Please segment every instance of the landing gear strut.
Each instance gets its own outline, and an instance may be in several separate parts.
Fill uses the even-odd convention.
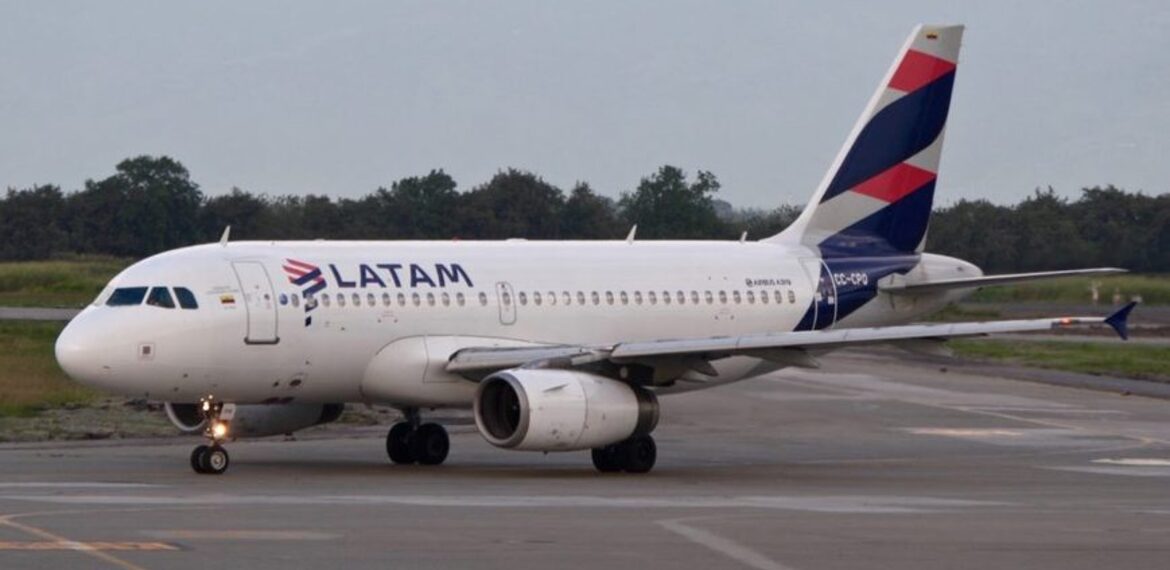
[[[204,435],[210,440],[210,445],[199,445],[192,452],[190,456],[190,463],[193,470],[200,474],[219,475],[224,473],[230,465],[230,458],[226,450],[221,444],[228,437],[230,421],[234,413],[234,405],[226,405],[221,402],[217,402],[210,396],[201,400],[200,407],[207,424]]]
[[[449,452],[449,437],[444,427],[435,423],[421,424],[417,409],[403,410],[407,420],[395,424],[388,433],[386,443],[386,451],[391,461],[396,464],[405,464],[438,465],[444,462]]]
[[[654,439],[649,435],[635,435],[624,441],[592,450],[592,460],[597,470],[604,473],[624,471],[630,473],[646,473],[652,469],[656,461],[656,445]]]

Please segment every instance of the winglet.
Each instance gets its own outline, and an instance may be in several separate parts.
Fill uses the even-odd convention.
[[[1118,336],[1124,340],[1128,340],[1128,324],[1127,322],[1129,315],[1138,303],[1136,302],[1131,302],[1108,317],[1103,321],[1114,329]]]
[[[634,224],[631,228],[626,238],[626,242],[631,244],[634,242],[637,230],[637,224]]]
[[[231,226],[227,225],[224,231],[221,236],[219,243],[222,247],[226,247],[230,236]]]

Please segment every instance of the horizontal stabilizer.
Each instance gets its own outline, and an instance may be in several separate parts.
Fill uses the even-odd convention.
[[[1085,269],[1009,274],[917,282],[896,281],[880,285],[879,289],[886,292],[895,293],[923,293],[947,290],[976,288],[1074,276],[1099,275],[1105,275],[1123,273],[1128,271],[1118,268],[1091,268]]]

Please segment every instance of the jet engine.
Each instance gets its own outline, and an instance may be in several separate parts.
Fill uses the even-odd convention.
[[[230,423],[230,434],[231,438],[258,437],[285,434],[309,427],[334,421],[340,416],[344,408],[344,404],[274,404],[272,405],[238,405],[233,418]],[[201,433],[207,424],[198,404],[190,403],[168,403],[164,404],[166,413],[171,422],[185,433]]]
[[[605,377],[585,372],[553,369],[512,369],[491,374],[480,383],[474,402],[474,415],[479,432],[490,444],[507,449],[542,451],[568,451],[602,447],[622,441],[634,435],[648,434],[658,422],[659,409],[656,397],[644,389]]]

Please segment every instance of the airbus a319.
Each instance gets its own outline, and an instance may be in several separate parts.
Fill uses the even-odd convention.
[[[1120,272],[1112,268],[991,276],[964,260],[924,252],[963,28],[959,26],[918,26],[907,39],[809,203],[795,223],[780,234],[757,241],[475,241],[223,241],[164,252],[134,264],[115,277],[93,303],[68,324],[56,343],[57,360],[77,381],[132,397],[165,401],[169,418],[183,431],[206,434],[208,442],[191,452],[191,466],[197,473],[220,474],[230,465],[224,443],[235,438],[280,434],[335,420],[348,402],[400,408],[406,419],[389,429],[385,448],[392,463],[438,465],[448,456],[449,437],[442,425],[425,421],[425,412],[439,408],[471,408],[482,438],[503,450],[589,452],[598,471],[643,473],[655,466],[659,397],[754,378],[787,367],[815,367],[822,355],[844,347],[882,343],[939,354],[946,339],[1006,332],[1035,331],[1086,323],[1108,323],[1124,336],[1129,306],[1112,316],[939,324],[910,324],[981,287],[1075,274]]]

